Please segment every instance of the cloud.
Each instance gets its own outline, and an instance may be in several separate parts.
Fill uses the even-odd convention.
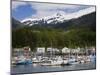
[[[94,6],[93,7],[89,7],[90,8],[83,9],[76,12],[73,12],[73,13],[65,13],[64,11],[59,11],[59,13],[62,13],[64,15],[64,17],[66,20],[72,19],[72,18],[77,18],[90,13],[95,12],[95,7]],[[47,17],[51,17],[52,15],[55,15],[54,13],[58,13],[53,11],[53,12],[44,12],[44,11],[40,11],[40,12],[38,12],[36,15],[32,15],[31,17],[29,17],[23,20],[21,22],[24,22],[25,20],[33,20],[33,19],[39,19],[43,17],[47,18]],[[49,14],[48,14],[49,13]],[[51,15],[51,16],[50,15]]]
[[[80,10],[77,12],[75,12],[67,14],[66,15],[67,18],[65,19],[68,19],[77,18],[87,14],[89,14],[93,12],[95,12],[95,7],[91,7],[84,9]]]
[[[17,8],[17,7],[25,5],[27,5],[27,3],[25,2],[16,1],[12,1],[12,10],[16,10]]]
[[[74,18],[72,17],[76,18],[83,15],[87,14],[91,12],[94,12],[95,11],[95,7],[93,6],[88,5],[90,6],[87,5],[77,5],[63,4],[55,4],[51,3],[53,4],[49,3],[45,3],[31,2],[26,2],[16,1],[12,1],[12,8],[13,10],[17,10],[17,7],[29,4],[30,5],[32,6],[30,7],[34,10],[36,10],[36,13],[35,14],[31,14],[31,16],[26,17],[28,18],[32,18],[36,19],[37,18],[41,18],[49,16],[53,16],[51,15],[58,13],[56,12],[60,12],[66,15],[68,19],[70,18]]]
[[[83,10],[81,10],[74,15],[78,15],[75,17],[80,17],[80,16],[88,14],[96,11],[95,8],[96,7],[91,7],[87,8]]]
[[[77,5],[71,5],[59,4],[55,4],[51,3],[53,4],[49,3],[29,3],[33,6],[32,7],[37,9],[38,10],[43,10],[41,11],[50,10],[63,9],[68,9],[66,8],[74,9],[78,7]]]
[[[37,13],[32,15],[33,18],[40,18],[53,15],[54,14],[58,12],[66,13],[66,15],[69,14],[69,15],[72,14],[70,15],[75,14],[74,16],[78,15],[76,16],[82,15],[88,13],[88,11],[92,11],[92,9],[95,10],[95,7],[90,6],[86,5],[77,5],[63,4],[57,4],[43,3],[31,3],[33,2],[30,3],[33,9],[37,10]],[[92,8],[91,9],[91,7],[92,7]],[[82,10],[82,11],[81,12],[81,10]],[[77,14],[76,15],[76,13],[77,13]]]
[[[39,18],[37,17],[40,17],[49,16],[56,13],[57,12],[65,12],[65,10],[76,10],[74,9],[81,7],[77,5],[68,5],[60,4],[56,4],[42,3],[30,3],[32,6],[32,8],[37,10],[37,14],[34,14],[31,16]],[[66,11],[66,13],[67,13],[67,12]]]

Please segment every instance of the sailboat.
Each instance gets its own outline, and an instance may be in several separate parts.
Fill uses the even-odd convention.
[[[31,59],[27,59],[23,56],[19,56],[17,61],[16,62],[15,66],[16,65],[25,65],[32,64],[32,63]]]

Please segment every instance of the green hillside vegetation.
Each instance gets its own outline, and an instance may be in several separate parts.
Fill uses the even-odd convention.
[[[82,17],[70,22],[71,23],[67,22],[62,24],[63,27],[61,29],[61,25],[60,23],[60,27],[44,27],[46,26],[41,27],[37,25],[35,26],[30,27],[26,26],[20,28],[14,29],[16,28],[12,29],[12,47],[15,48],[20,48],[26,46],[32,47],[30,48],[33,50],[35,50],[36,47],[51,47],[51,46],[55,48],[61,48],[66,47],[71,48],[84,47],[82,48],[87,47],[96,46],[96,29],[95,16],[96,15],[92,14],[92,18],[91,19],[91,15],[87,15],[86,17],[86,15]],[[19,26],[23,24],[20,23],[17,23]],[[17,24],[15,23],[11,24],[13,25]],[[88,20],[86,20],[87,18],[88,16]]]
[[[96,33],[90,29],[89,28],[85,28],[81,29],[83,28],[77,29],[71,29],[67,31],[60,30],[54,29],[46,29],[34,30],[27,28],[21,28],[23,29],[13,30],[12,35],[12,44],[13,48],[17,48],[26,46],[30,46],[33,49],[37,47],[48,47],[53,46],[51,47],[61,48],[65,47],[65,46],[70,48],[90,46],[95,46],[96,42]]]

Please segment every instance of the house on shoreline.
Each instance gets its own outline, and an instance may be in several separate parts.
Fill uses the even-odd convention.
[[[24,47],[22,48],[16,48],[12,49],[12,53],[13,51],[12,55],[13,59],[17,59],[21,57],[22,56],[23,56],[28,59],[29,57],[30,59],[32,55],[31,52],[32,54],[31,49],[30,47]]]

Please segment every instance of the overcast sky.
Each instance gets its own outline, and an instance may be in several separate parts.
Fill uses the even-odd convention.
[[[30,2],[26,2],[16,1],[12,1],[12,17],[14,17],[16,19],[21,21],[28,18],[40,18],[50,16],[59,12],[63,13],[64,14],[69,16],[67,17],[73,17],[74,19],[74,16],[81,16],[88,13],[96,11],[95,10],[95,6],[92,6],[88,5],[90,6],[86,5],[76,5],[62,4],[53,4],[49,3],[51,4],[46,3],[42,3]]]

